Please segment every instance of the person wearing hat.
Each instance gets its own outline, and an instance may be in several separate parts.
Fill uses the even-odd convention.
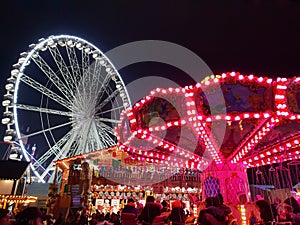
[[[10,223],[9,219],[8,214],[9,211],[6,209],[0,209],[0,225],[9,225]]]

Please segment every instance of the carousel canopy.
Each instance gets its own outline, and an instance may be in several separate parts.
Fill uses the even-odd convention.
[[[244,75],[234,72],[209,77],[200,83],[182,88],[155,89],[148,95],[135,104],[132,109],[123,113],[120,123],[116,130],[119,148],[131,155],[133,160],[162,164],[172,165],[203,170],[213,161],[220,163],[227,161],[234,163],[242,163],[247,167],[253,167],[281,162],[298,158],[300,138],[300,78],[278,78],[274,80],[267,77],[258,77],[251,75]]]
[[[25,172],[30,162],[11,160],[1,160],[0,163],[0,179],[5,180],[16,180],[21,179]]]

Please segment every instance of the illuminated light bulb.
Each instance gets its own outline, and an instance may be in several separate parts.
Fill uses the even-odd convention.
[[[185,120],[181,120],[181,124],[183,125],[187,123],[186,122]]]
[[[230,75],[231,76],[236,76],[236,73],[235,72],[231,72]]]
[[[211,122],[212,120],[209,116],[206,120],[206,122]]]
[[[257,80],[259,81],[257,82],[262,82],[263,80],[262,76],[261,78],[260,76]]]
[[[162,91],[163,94],[166,94],[167,92],[164,88]]]
[[[259,117],[260,119],[260,115],[256,113],[255,115],[254,113],[254,118],[258,119]]]
[[[155,91],[151,91],[150,94],[153,95],[155,94]]]
[[[249,75],[248,78],[250,80],[251,80],[255,77],[253,75]]]
[[[221,118],[222,117],[218,115],[214,118],[217,120],[220,120]]]
[[[267,79],[267,83],[270,84],[272,83],[272,79]]]
[[[239,121],[241,118],[238,116],[236,116],[235,119],[237,121]]]
[[[162,90],[159,88],[154,89],[157,91],[155,92],[160,92]]]
[[[227,74],[226,73],[222,73],[221,77],[224,78],[226,78]]]
[[[218,83],[219,79],[218,78],[214,78],[213,82],[214,80],[214,83]]]
[[[229,116],[225,116],[225,120],[231,120],[231,117]]]
[[[243,118],[249,118],[251,116],[247,113],[246,112],[243,116],[245,117]]]
[[[136,123],[136,119],[135,118],[131,120],[130,119],[130,123]]]
[[[238,79],[241,80],[245,79],[244,78],[244,76],[243,75],[239,75]]]

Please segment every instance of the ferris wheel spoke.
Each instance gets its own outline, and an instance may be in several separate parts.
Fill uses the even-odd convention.
[[[47,161],[48,159],[54,155],[54,160],[57,160],[62,157],[63,159],[65,156],[61,151],[62,146],[69,140],[73,132],[72,130],[67,133],[67,134],[54,144],[51,148],[47,150],[43,156],[38,159],[34,164],[33,162],[33,167],[36,169],[41,165]]]
[[[98,118],[94,120],[104,122],[108,122],[112,123],[117,124],[119,121],[115,119],[103,118]]]
[[[67,41],[66,47],[67,53],[71,67],[74,79],[77,84],[80,80],[82,76],[81,77],[80,67],[78,63],[78,61],[75,50],[74,46],[72,47],[68,46],[68,42]],[[70,43],[71,46],[74,43]]]
[[[103,114],[115,111],[123,111],[121,110],[125,109],[123,105],[122,105],[118,107],[114,107],[108,110],[97,113],[96,115],[103,115]]]
[[[98,99],[101,99],[104,93],[106,92],[107,88],[108,85],[111,79],[112,74],[108,73],[107,73],[103,81],[99,90],[98,91],[99,96]],[[117,92],[117,89],[116,90]]]
[[[111,134],[111,135],[115,135],[114,129],[113,128],[109,126],[104,123],[100,122],[99,125],[101,128],[102,126],[104,130],[107,130],[105,131]]]
[[[84,75],[91,73],[89,72],[90,70],[90,63],[89,54],[84,51],[82,51],[82,66],[83,76],[86,76]]]
[[[85,123],[78,127],[78,128],[80,131],[79,133],[78,131],[79,139],[81,140],[79,144],[75,154],[81,154],[77,151],[81,151],[86,152],[87,147],[89,142],[94,139],[94,136],[92,131],[91,133],[91,128],[94,122],[94,120],[92,119],[90,119],[85,122]],[[93,152],[96,149],[92,149]]]
[[[93,76],[94,73],[91,72],[90,63],[89,55],[84,51],[82,51],[82,66],[83,78],[85,81],[85,87],[82,89],[85,91],[89,90],[88,91],[87,95],[86,95],[89,99],[92,98],[92,92],[94,83],[95,82],[91,81],[90,77]]]
[[[57,94],[45,87],[39,83],[28,76],[24,74],[23,73],[20,79],[20,80],[33,88],[38,91],[42,94],[46,95],[47,96],[60,104],[65,107],[71,110],[71,103],[67,101],[63,98],[61,97]]]
[[[15,104],[15,106],[17,109],[21,109],[24,110],[40,112],[50,114],[59,115],[63,116],[72,117],[72,113],[71,112],[67,112],[58,110],[51,109],[38,107],[36,106],[27,105],[23,104]]]
[[[32,59],[39,67],[44,73],[60,91],[67,99],[68,101],[72,101],[73,97],[70,93],[70,88],[67,87],[60,79],[51,68],[40,55],[35,56],[37,57],[32,57]]]
[[[116,145],[116,141],[112,139],[110,135],[109,136],[106,130],[107,129],[102,129],[105,131],[103,132],[104,136],[103,138],[104,140],[107,144],[107,146],[112,146]]]
[[[97,130],[97,125],[94,121],[91,127],[93,136],[91,145],[94,147],[92,148],[96,150],[98,149],[102,149],[106,147],[107,146],[103,145],[101,138],[100,138],[102,133],[99,133],[98,128]]]
[[[59,69],[68,88],[71,93],[73,98],[74,98],[74,95],[73,90],[75,90],[76,83],[75,83],[74,79],[71,75],[63,58],[60,52],[56,46],[54,47],[50,47],[49,50],[56,64]]]
[[[114,136],[115,135],[113,129],[105,124],[103,123],[99,123],[101,124],[97,124],[97,127],[101,133],[102,134],[104,134],[106,138],[105,139],[108,145],[106,146],[111,146],[116,145],[116,140],[115,140],[110,136]]]
[[[114,97],[118,95],[119,91],[117,90],[116,90],[113,92],[105,99],[97,106],[96,111],[100,110],[100,109],[113,99]]]
[[[51,131],[62,127],[70,125],[74,123],[74,121],[70,121],[66,123],[65,123],[49,128],[38,131],[27,135],[23,135],[20,139],[23,139],[38,135],[43,133]]]

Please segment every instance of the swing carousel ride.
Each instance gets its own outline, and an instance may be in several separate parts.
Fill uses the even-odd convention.
[[[276,184],[291,183],[291,172],[286,176],[286,163],[290,162],[288,166],[298,167],[300,136],[300,78],[278,78],[274,80],[267,77],[257,77],[253,75],[245,75],[235,72],[231,72],[206,78],[202,82],[192,86],[165,89],[157,88],[138,102],[129,110],[124,111],[116,131],[119,149],[130,155],[130,160],[135,161],[155,164],[162,167],[168,166],[202,171],[200,179],[203,183],[202,198],[214,196],[220,191],[224,197],[224,201],[239,204],[250,201],[250,191],[246,169],[256,168],[256,177],[260,182],[264,181],[261,170],[257,168],[268,167],[270,172],[281,174],[283,178]],[[221,90],[223,98],[216,97],[219,90]],[[272,167],[277,164],[281,166]]]

